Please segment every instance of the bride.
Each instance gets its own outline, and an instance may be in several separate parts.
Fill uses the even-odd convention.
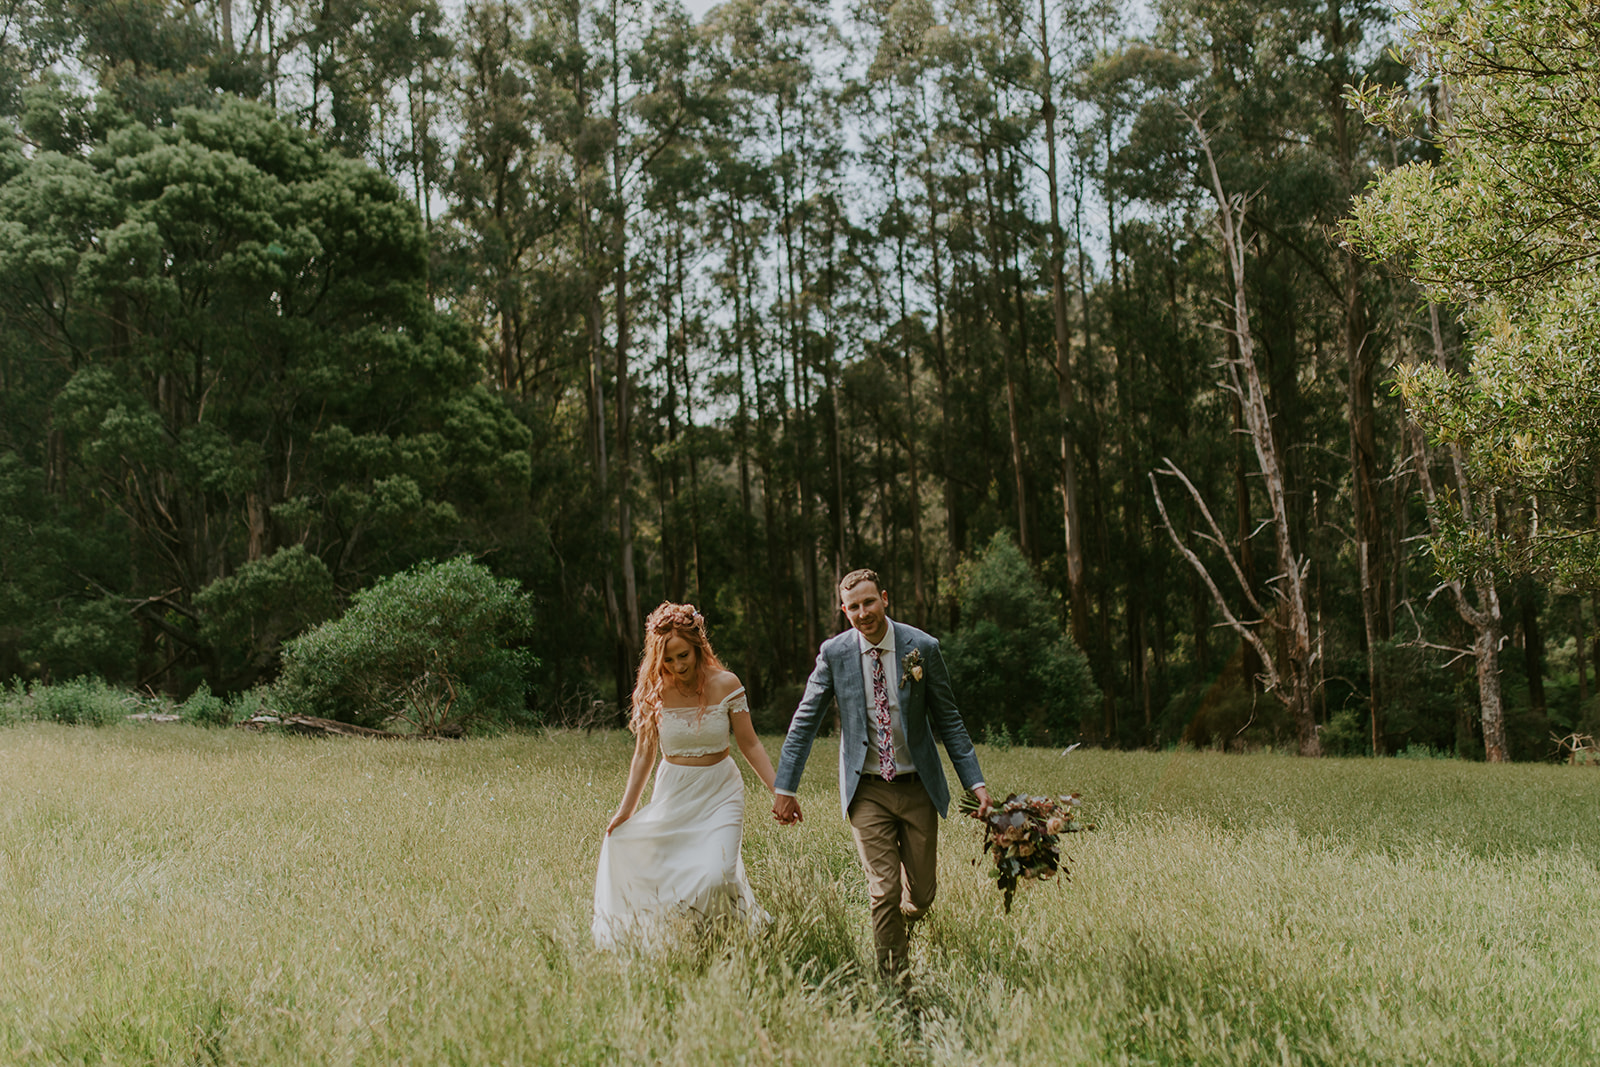
[[[690,918],[737,915],[753,925],[767,919],[754,900],[741,857],[744,792],[742,776],[730,756],[729,733],[770,793],[773,787],[774,769],[752,726],[745,692],[737,677],[722,666],[706,638],[704,617],[690,605],[665,602],[646,620],[646,639],[632,699],[630,728],[637,738],[623,798],[606,829],[596,881],[592,930],[597,947],[607,948],[632,938],[645,947],[658,947],[674,924]],[[658,742],[663,757],[651,802],[640,809],[638,803],[653,766]]]

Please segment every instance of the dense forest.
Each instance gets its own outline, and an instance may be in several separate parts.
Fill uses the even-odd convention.
[[[970,634],[1000,584],[1018,586],[1009,630],[1044,643],[1066,634],[1088,664],[1078,709],[1035,739],[1125,746],[1274,744],[1309,754],[1419,751],[1536,760],[1600,719],[1593,538],[1600,498],[1592,367],[1596,15],[1583,8],[1415,4],[1406,16],[1361,0],[857,0],[729,0],[695,19],[673,0],[0,0],[0,509],[0,679],[92,676],[167,692],[247,690],[275,677],[284,641],[337,614],[359,590],[420,562],[469,555],[532,595],[530,708],[547,721],[575,720],[627,693],[647,611],[665,597],[701,605],[723,656],[782,725],[821,639],[838,628],[836,578],[857,565],[881,571],[896,617],[942,635]],[[958,685],[994,695],[967,708],[977,734],[1006,715],[978,657]]]

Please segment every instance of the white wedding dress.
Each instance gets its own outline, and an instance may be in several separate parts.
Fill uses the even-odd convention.
[[[706,767],[659,762],[652,798],[603,840],[596,880],[592,932],[597,947],[610,948],[626,942],[649,950],[664,946],[675,928],[692,920],[734,915],[754,927],[770,918],[757,906],[742,863],[741,848],[745,802],[743,780],[730,752],[727,758]],[[750,714],[742,687],[711,708],[662,708],[659,729],[660,750],[666,756],[704,756],[730,748],[730,714]]]

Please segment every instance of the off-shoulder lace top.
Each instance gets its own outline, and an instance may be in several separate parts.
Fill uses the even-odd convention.
[[[745,691],[742,686],[717,703],[702,710],[698,707],[662,707],[659,725],[659,740],[662,753],[668,756],[702,756],[719,752],[729,747],[730,727],[729,714],[750,714]]]

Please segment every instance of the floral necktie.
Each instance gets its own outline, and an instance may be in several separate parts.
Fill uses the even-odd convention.
[[[876,647],[867,650],[873,661],[873,695],[878,737],[879,773],[885,781],[893,781],[896,772],[886,677],[882,663],[882,650]]]

